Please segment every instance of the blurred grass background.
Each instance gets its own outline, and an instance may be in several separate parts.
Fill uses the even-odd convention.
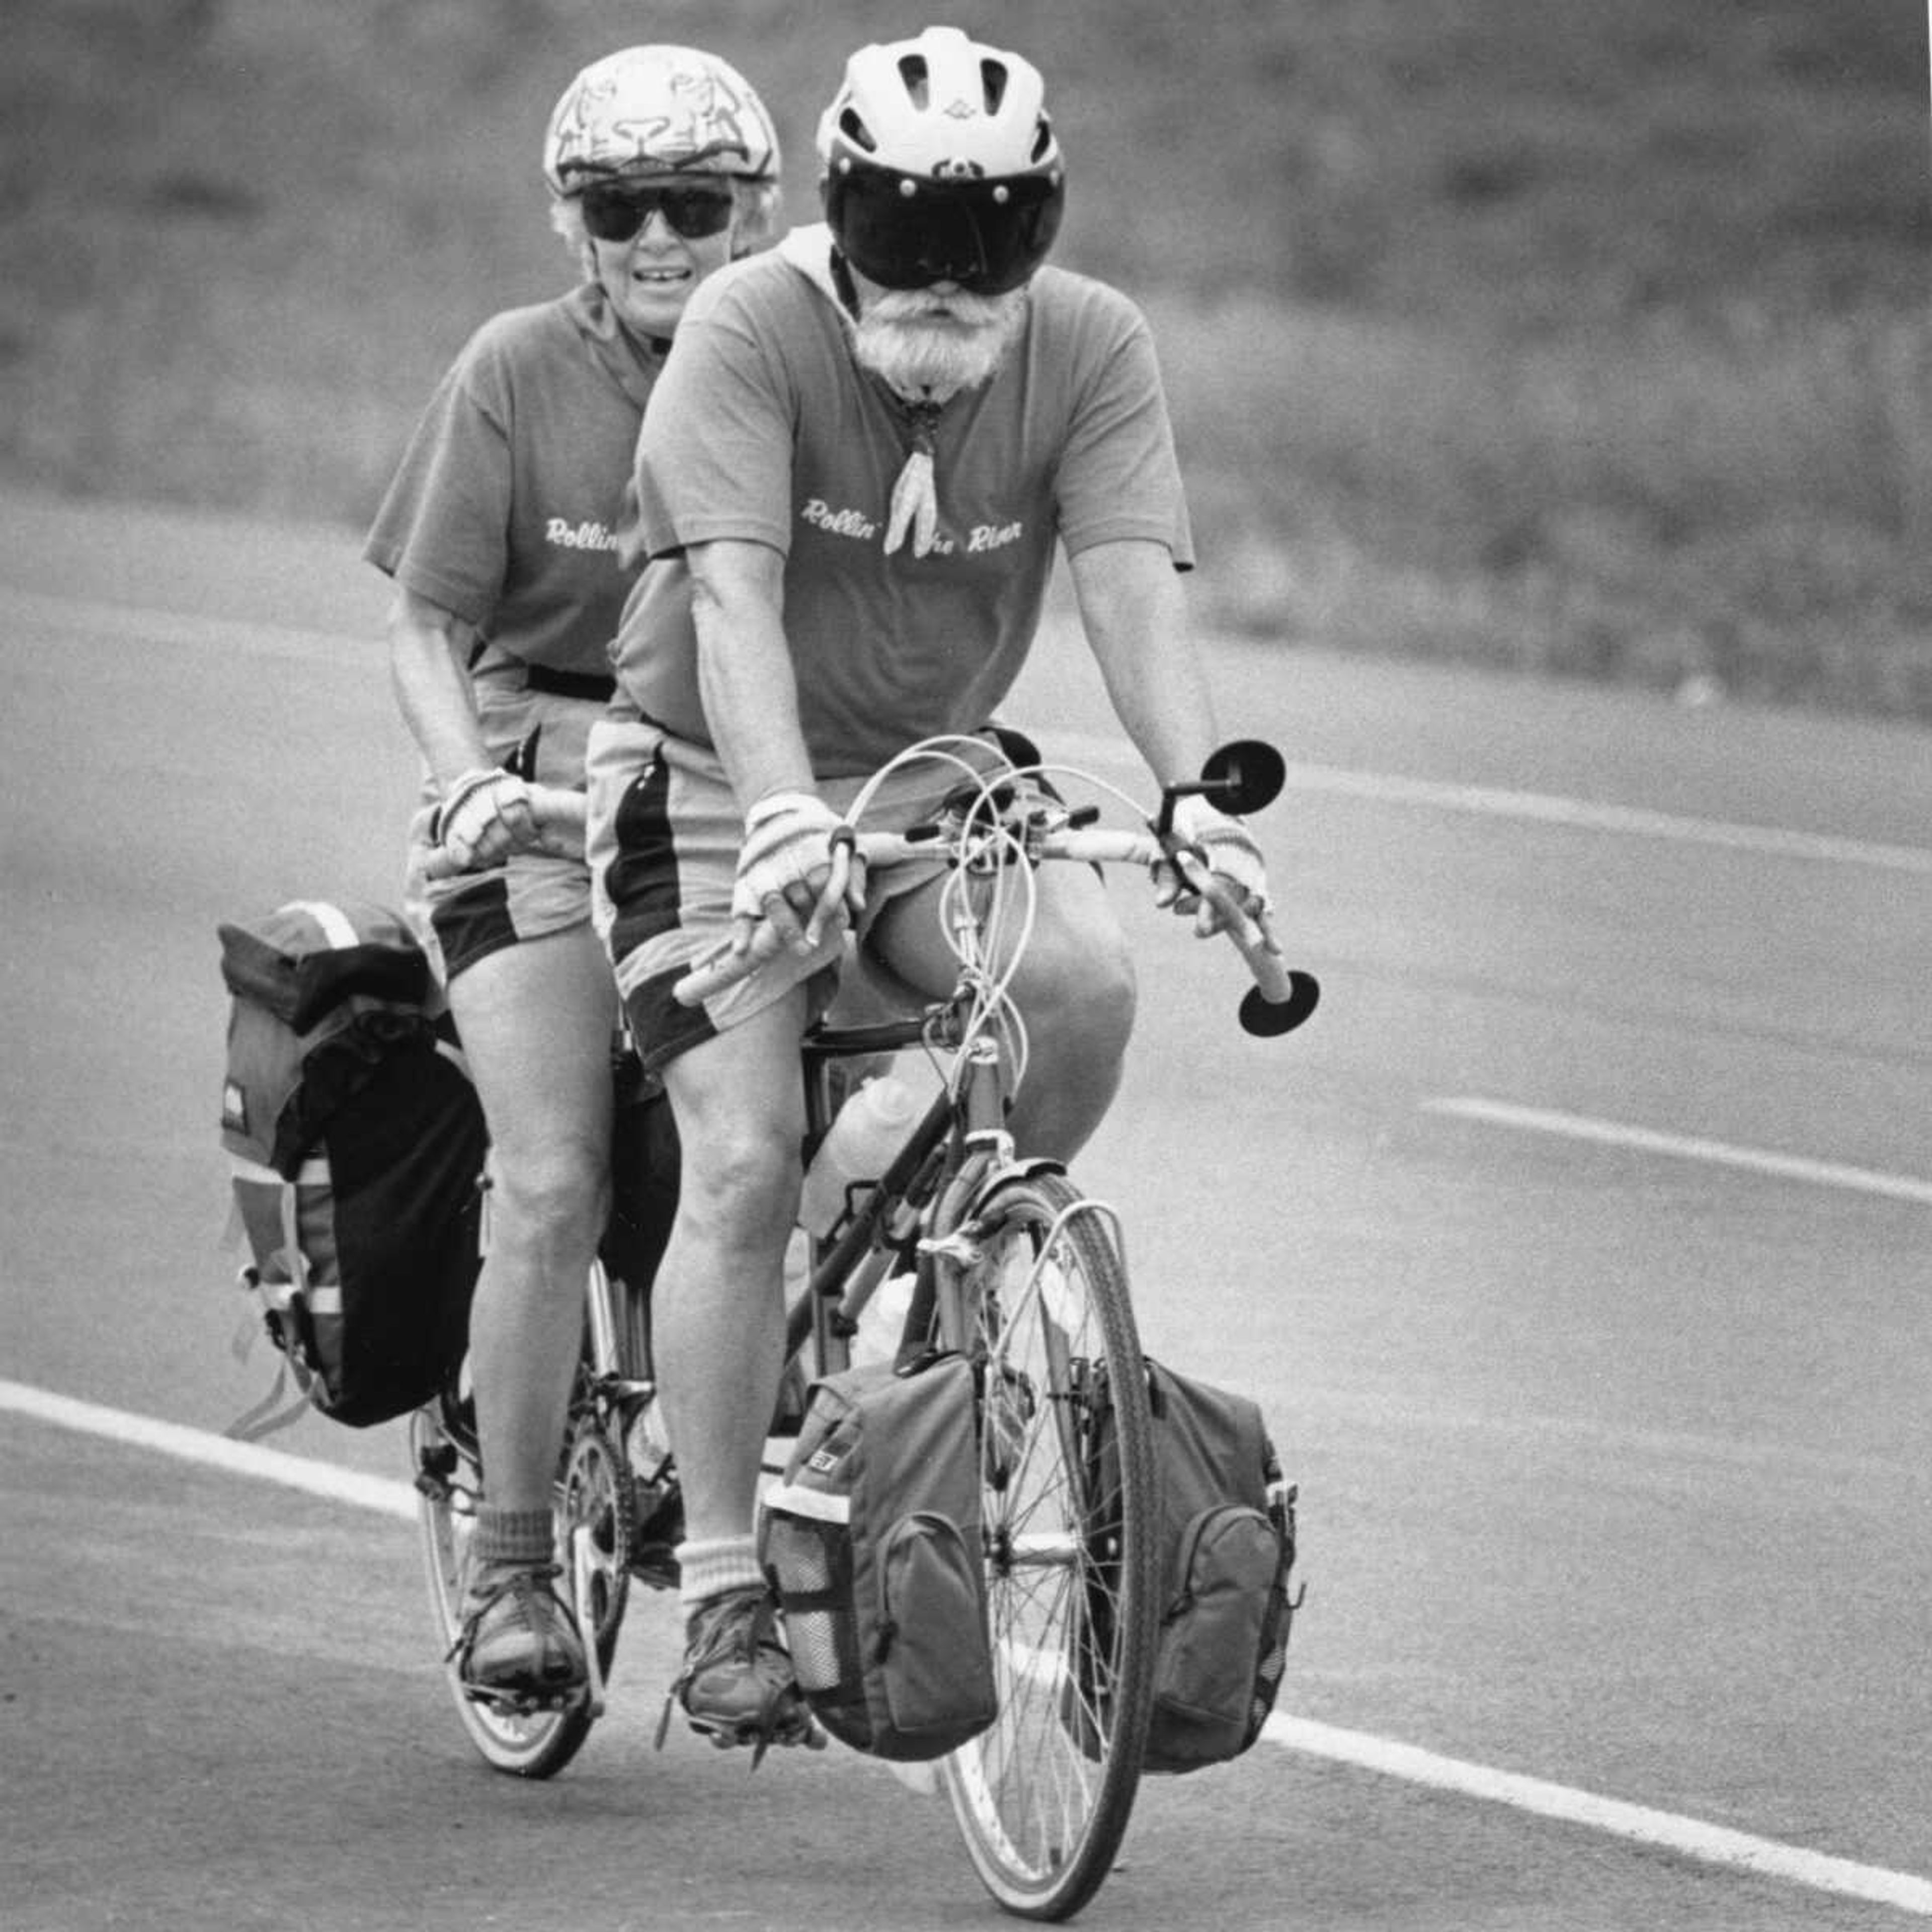
[[[484,315],[567,286],[571,264],[546,226],[537,159],[549,106],[578,66],[618,45],[654,38],[708,46],[742,67],[779,117],[794,220],[813,219],[812,129],[851,48],[948,18],[1039,62],[1072,170],[1061,260],[1118,281],[1154,314],[1196,509],[1198,603],[1208,621],[1285,642],[1460,656],[1713,696],[1726,693],[1932,719],[1932,347],[1925,13],[1906,0],[1230,0],[1186,8],[1132,0],[904,7],[688,0],[10,0],[0,122],[0,475],[46,488],[364,523],[437,375]]]

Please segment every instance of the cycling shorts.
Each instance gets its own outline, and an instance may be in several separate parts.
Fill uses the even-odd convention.
[[[588,848],[594,921],[607,946],[641,1060],[655,1073],[682,1053],[761,1012],[802,983],[809,988],[812,1017],[823,1014],[835,990],[847,936],[834,928],[808,952],[782,952],[694,1008],[676,1002],[670,988],[683,973],[730,939],[731,899],[744,834],[742,810],[714,752],[671,735],[654,722],[602,719],[591,728],[588,757]],[[944,798],[970,776],[956,764],[922,759],[893,773],[868,806],[860,831],[896,831],[934,818]],[[942,874],[944,862],[898,866],[872,875],[856,933],[861,943],[883,907]],[[953,747],[979,772],[1000,771],[1008,762],[989,738]],[[843,812],[866,782],[856,778],[818,782],[814,790],[832,809]]]
[[[493,952],[584,924],[590,918],[590,874],[584,859],[536,851],[516,851],[502,867],[445,880],[427,880],[422,869],[430,849],[428,830],[440,793],[427,779],[411,820],[404,910],[445,984]],[[520,680],[478,679],[472,688],[490,758],[531,782],[581,791],[587,735],[605,707],[598,699],[526,688]]]

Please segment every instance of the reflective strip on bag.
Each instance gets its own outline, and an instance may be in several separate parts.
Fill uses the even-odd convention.
[[[299,1304],[306,1307],[313,1318],[340,1318],[344,1312],[341,1287],[336,1284],[299,1283],[292,1280],[278,1280],[252,1269],[243,1270],[240,1285],[255,1292],[264,1306],[279,1314],[286,1314]]]
[[[837,1495],[780,1481],[765,1492],[762,1504],[767,1511],[778,1511],[826,1522],[846,1524],[850,1520],[851,1500],[849,1496]]]
[[[266,1186],[282,1186],[291,1184],[288,1178],[275,1169],[231,1153],[229,1156],[232,1174],[236,1179]],[[312,1156],[305,1161],[293,1179],[293,1185],[310,1186],[326,1186],[332,1184],[332,1174],[326,1154]]]
[[[283,910],[297,910],[312,918],[321,929],[325,941],[331,950],[350,950],[362,943],[351,920],[340,908],[328,902],[295,901]]]
[[[279,1264],[286,1279],[279,1281],[256,1269],[244,1269],[242,1277],[260,1292],[266,1304],[280,1312],[286,1312],[298,1298],[315,1317],[340,1317],[344,1311],[340,1284],[316,1282],[310,1259],[302,1244],[299,1214],[302,1189],[323,1190],[333,1185],[330,1164],[326,1154],[306,1160],[292,1183],[273,1168],[230,1153],[228,1157],[233,1178],[238,1184],[274,1190],[281,1221],[282,1246],[262,1262],[262,1269]]]

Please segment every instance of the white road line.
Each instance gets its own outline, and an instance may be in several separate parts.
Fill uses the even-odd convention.
[[[1439,1755],[1418,1747],[1278,1713],[1269,1718],[1262,1736],[1276,1746],[1600,1831],[1618,1838],[1819,1889],[1932,1916],[1932,1880],[1815,1852],[1676,1814]],[[372,1477],[0,1378],[0,1410],[239,1474],[273,1482],[392,1516],[414,1520],[415,1493],[405,1483]]]
[[[37,1387],[0,1378],[0,1410],[9,1410],[39,1420],[236,1474],[272,1482],[375,1512],[414,1521],[416,1493],[406,1483],[368,1475],[253,1444],[236,1442],[214,1433],[60,1395]]]
[[[1932,1181],[1696,1137],[1660,1132],[1633,1125],[1475,1096],[1432,1098],[1420,1102],[1420,1111],[1526,1131],[1546,1133],[1634,1150],[1727,1166],[1763,1174],[1932,1206]]]
[[[1504,818],[1673,842],[1704,844],[1786,857],[1849,863],[1932,876],[1932,849],[1794,831],[1788,829],[1708,819],[1533,793],[1409,778],[1308,764],[1291,764],[1287,778],[1290,786],[1382,802],[1413,804],[1441,810]]]
[[[1263,1734],[1268,1741],[1288,1749],[1603,1832],[1618,1838],[1840,1895],[1876,1902],[1932,1917],[1932,1880],[1816,1852],[1676,1814],[1454,1759],[1381,1738],[1277,1714],[1270,1718]]]
[[[1679,814],[1540,794],[1428,780],[1306,763],[1289,763],[1285,774],[1287,789],[1385,803],[1760,854],[1778,857],[1855,865],[1932,878],[1932,849]],[[1038,734],[1051,754],[1079,761],[1136,764],[1132,752],[1119,741],[1095,734],[1054,734],[1042,726]]]
[[[1287,788],[1390,804],[1758,853],[1775,856],[1849,864],[1932,877],[1932,849],[1684,815],[1530,792],[1430,780],[1307,763],[1290,763],[1286,770]],[[378,636],[317,631],[104,602],[74,599],[0,585],[0,615],[67,630],[79,628],[184,646],[211,646],[223,651],[285,658],[339,658],[346,644],[374,647]],[[1141,760],[1121,737],[1096,734],[1056,731],[1040,724],[1039,733],[1051,756],[1139,773]]]

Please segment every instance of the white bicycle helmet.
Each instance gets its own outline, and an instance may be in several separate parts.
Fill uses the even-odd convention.
[[[1058,232],[1064,206],[1064,162],[1043,106],[1043,80],[1023,57],[974,42],[957,28],[932,27],[914,39],[866,46],[850,58],[841,88],[819,123],[821,190],[829,224],[847,261],[867,278],[887,288],[914,288],[948,280],[976,292],[996,295],[1023,284],[1043,261]]]
[[[706,52],[681,46],[656,44],[628,47],[584,68],[566,89],[552,114],[544,144],[543,170],[552,191],[560,197],[576,194],[591,182],[628,174],[696,172],[759,182],[776,181],[781,161],[773,122],[753,88],[728,63]]]

